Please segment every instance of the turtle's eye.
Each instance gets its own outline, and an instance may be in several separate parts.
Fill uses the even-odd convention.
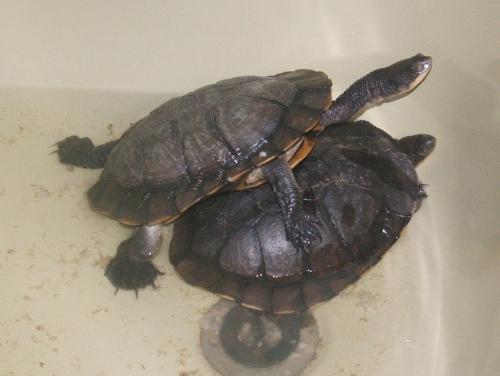
[[[418,149],[418,154],[422,156],[426,156],[432,152],[435,146],[435,139],[430,139],[420,145]]]
[[[421,74],[425,72],[430,68],[430,64],[427,62],[420,62],[415,64],[414,64],[412,68],[413,72],[418,73],[416,74]]]

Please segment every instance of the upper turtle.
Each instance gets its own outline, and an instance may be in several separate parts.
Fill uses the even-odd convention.
[[[221,81],[168,101],[153,111],[127,131],[111,152],[99,181],[90,189],[89,196],[92,207],[116,218],[125,223],[136,225],[169,222],[199,200],[238,180],[249,171],[270,161],[298,144],[304,134],[317,124],[321,116],[331,104],[331,80],[323,73],[310,70],[299,70],[268,77],[246,76]]]

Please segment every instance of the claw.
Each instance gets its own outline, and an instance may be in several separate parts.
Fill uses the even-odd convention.
[[[307,215],[297,216],[294,220],[289,221],[286,227],[286,236],[287,240],[291,242],[299,249],[303,251],[310,247],[313,242],[317,241],[322,242],[323,238],[322,239],[321,231],[317,228],[320,224],[315,217]]]
[[[317,228],[315,225],[314,230],[314,234],[317,239],[321,242],[323,241],[323,238],[321,233]]]

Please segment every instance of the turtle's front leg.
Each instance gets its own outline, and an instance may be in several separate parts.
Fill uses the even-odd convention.
[[[132,236],[121,243],[115,256],[109,263],[106,268],[105,274],[111,282],[117,289],[134,290],[137,292],[139,288],[144,288],[149,285],[155,287],[154,282],[158,275],[163,274],[153,264],[151,260],[158,252],[161,244],[162,234],[161,225],[154,225],[150,226],[142,226],[137,228]]]
[[[272,186],[277,200],[281,208],[283,215],[287,238],[291,242],[300,249],[304,249],[316,239],[321,239],[320,231],[315,227],[315,219],[304,212],[302,202],[302,196],[292,171],[284,157],[279,157],[262,167],[262,171],[264,176]]]

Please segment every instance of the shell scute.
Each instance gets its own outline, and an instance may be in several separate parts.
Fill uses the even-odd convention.
[[[263,269],[263,265],[260,245],[256,234],[253,229],[244,228],[235,233],[225,244],[220,254],[219,259],[220,265],[222,269],[228,272],[233,273],[249,278],[255,278],[262,275]]]

